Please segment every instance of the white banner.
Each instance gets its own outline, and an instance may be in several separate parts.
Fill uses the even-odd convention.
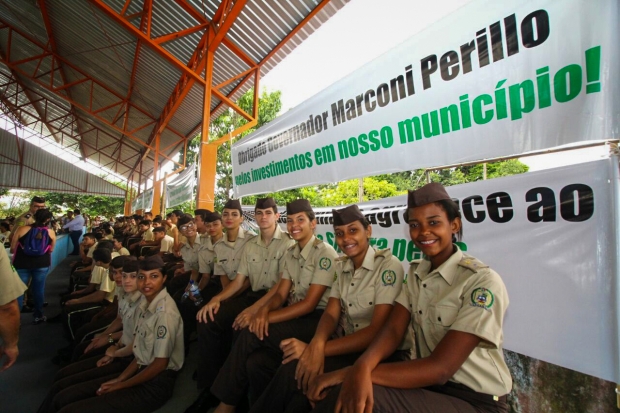
[[[152,188],[143,192],[141,196],[142,200],[142,207],[145,211],[149,211],[152,209],[153,201],[153,195],[154,191],[153,188]]]
[[[142,195],[138,195],[132,202],[131,204],[132,208],[132,212],[134,212],[140,209],[143,209],[142,204],[143,206],[143,200]]]
[[[518,154],[586,140],[592,141],[619,138],[620,85],[618,81],[620,48],[618,40],[620,3],[616,0],[478,0],[462,8],[331,86],[235,144],[232,151],[235,196],[266,193],[290,188],[339,181],[357,177],[458,163]]]
[[[196,182],[196,164],[189,166],[183,171],[172,181],[166,184],[166,208],[172,207],[193,199],[193,193]]]
[[[617,302],[616,295],[618,272],[616,236],[618,209],[615,199],[618,193],[618,180],[612,168],[618,168],[617,157],[578,165],[455,186],[447,188],[450,196],[458,199],[463,216],[464,235],[461,247],[495,269],[502,277],[508,289],[510,304],[505,321],[505,347],[515,352],[614,382],[619,383]],[[420,257],[420,252],[409,238],[408,227],[403,219],[406,203],[406,195],[382,200],[358,204],[373,225],[373,244],[379,248],[390,248],[406,268],[409,261]],[[331,218],[331,208],[317,208],[317,235],[336,247]],[[253,207],[244,207],[247,217],[253,217]]]

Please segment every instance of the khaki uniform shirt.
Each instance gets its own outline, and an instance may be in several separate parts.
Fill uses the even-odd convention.
[[[199,274],[208,274],[212,275],[214,267],[215,255],[214,246],[222,242],[224,237],[220,238],[214,245],[210,237],[209,237],[203,242],[203,247],[199,250],[198,254],[199,264]]]
[[[268,246],[265,245],[260,235],[256,236],[246,244],[241,258],[241,262],[238,269],[238,273],[248,277],[253,291],[267,290],[273,287],[279,280],[279,275],[283,272],[284,257],[287,250],[294,242],[287,233],[281,230],[278,224],[276,224],[276,229],[273,237]]]
[[[23,295],[23,293],[27,290],[27,286],[22,282],[19,276],[11,264],[5,248],[2,247],[0,253],[0,306],[5,305],[17,298]]]
[[[355,271],[352,260],[347,257],[341,257],[336,261],[335,270],[335,278],[332,288],[330,297],[339,299],[341,304],[341,315],[337,335],[350,335],[370,325],[374,311],[375,305],[386,304],[393,305],[401,290],[404,271],[402,265],[398,259],[394,257],[389,249],[379,250],[369,247],[361,267]],[[405,350],[411,348],[412,338],[408,334],[399,348]]]
[[[206,237],[202,237],[201,235],[197,234],[192,247],[187,240],[181,247],[180,250],[184,264],[184,270],[187,271],[194,270],[199,271],[199,260],[198,255],[199,251],[203,248],[206,241]]]
[[[144,241],[153,241],[154,239],[153,231],[152,227],[149,227],[142,235],[143,242]]]
[[[87,258],[92,258],[94,250],[95,250],[98,244],[98,242],[95,242],[88,250],[87,254]]]
[[[225,233],[223,237],[223,242],[218,243],[214,246],[215,256],[215,261],[213,271],[215,276],[226,275],[231,281],[236,277],[244,248],[247,242],[253,239],[255,235],[245,231],[240,227],[238,233],[236,240],[232,243],[227,240],[227,236]]]
[[[174,238],[174,233],[173,231],[176,226],[175,224],[171,224],[170,228],[166,227],[166,235],[167,235]]]
[[[140,305],[142,312],[137,324],[135,338],[133,346],[133,353],[139,366],[149,366],[156,358],[169,358],[167,369],[178,371],[183,366],[185,353],[184,349],[183,324],[180,314],[174,301],[164,288],[153,300],[150,304],[145,298]]]
[[[15,219],[13,228],[12,233],[13,233],[20,227],[27,225],[31,225],[35,222],[34,218],[34,214],[33,214],[28,210],[19,216]]]
[[[333,275],[335,260],[339,257],[333,247],[317,238],[313,236],[301,251],[298,243],[289,248],[285,256],[284,268],[282,278],[291,280],[292,284],[288,300],[289,304],[299,302],[304,299],[311,284],[323,285],[328,287],[317,304],[316,309],[325,309],[330,294],[330,290],[334,279]]]
[[[142,309],[140,305],[143,300],[145,301],[144,296],[138,291],[128,294],[123,291],[119,296],[118,305],[118,313],[122,320],[122,335],[120,341],[124,346],[132,345],[135,336],[136,322],[142,314]],[[122,287],[120,289],[122,292]]]
[[[111,280],[108,275],[109,271],[105,268],[100,266],[94,266],[91,275],[90,283],[98,284],[98,290],[106,292],[105,300],[112,302],[114,298],[116,286],[115,282]]]
[[[431,263],[427,260],[417,260],[412,262],[400,296],[396,300],[412,313],[411,322],[415,332],[417,352],[419,357],[428,357],[443,338],[448,331],[453,330],[470,333],[483,339],[450,380],[464,385],[478,392],[499,396],[509,393],[512,387],[512,380],[503,357],[503,318],[509,302],[505,286],[498,274],[478,260],[463,253],[455,245],[456,252],[437,269],[430,271]]]
[[[118,251],[119,255],[122,256],[129,256],[130,254],[126,247],[121,247]]]
[[[165,253],[172,253],[173,251],[174,244],[174,240],[171,236],[167,235],[165,235],[163,239],[161,241],[160,248],[160,252]]]

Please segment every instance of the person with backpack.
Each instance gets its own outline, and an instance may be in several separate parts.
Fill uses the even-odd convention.
[[[46,321],[43,311],[45,284],[51,262],[51,254],[54,249],[56,241],[56,233],[47,226],[54,215],[47,209],[38,209],[34,215],[34,223],[20,227],[15,232],[11,242],[11,251],[13,255],[13,265],[22,280],[26,285],[30,282],[35,304],[33,324],[39,324]],[[18,299],[20,310],[23,304],[23,296]]]

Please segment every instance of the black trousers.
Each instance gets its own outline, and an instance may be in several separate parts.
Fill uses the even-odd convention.
[[[70,336],[71,340],[75,340],[77,331],[83,326],[91,321],[92,318],[104,307],[110,304],[106,299],[97,303],[86,303],[67,306],[63,306],[62,312],[64,319],[64,325]]]
[[[150,413],[160,408],[172,397],[177,371],[166,370],[152,379],[139,385],[98,396],[96,394],[97,389],[105,382],[118,377],[119,374],[113,374],[72,386],[62,391],[53,400],[55,411],[62,413]]]
[[[294,377],[298,361],[296,360],[281,366],[277,371],[276,374],[256,403],[252,407],[251,412],[259,413],[263,412],[278,413],[276,412],[297,413],[306,413],[312,411],[312,407],[303,392],[297,388],[297,383]],[[332,357],[326,357],[324,363],[324,374],[333,371],[349,366],[353,365],[362,353],[355,353]],[[409,358],[409,352],[401,351],[397,351],[387,359],[386,362],[402,361]]]
[[[90,338],[95,334],[103,331],[116,319],[117,315],[116,313],[111,313],[103,316],[99,316],[96,321],[91,318],[91,320],[77,329],[74,333],[74,342],[77,344],[81,343]]]
[[[202,304],[196,306],[194,301],[187,299],[183,302],[182,297],[185,293],[185,289],[180,289],[175,293],[173,297],[183,320],[184,338],[185,347],[188,348],[191,334],[196,330],[197,323],[196,316],[199,310],[210,301],[210,299],[222,291],[221,283],[218,277],[217,279],[211,279],[207,286],[200,291],[203,300]]]
[[[175,277],[174,274],[175,269],[171,267],[171,269],[167,271],[167,279],[165,284],[167,291],[170,295],[174,297],[178,291],[184,291],[191,277],[191,271],[186,272],[180,275]]]
[[[265,290],[256,292],[246,290],[245,292],[240,295],[222,303],[217,314],[215,316],[215,321],[206,323],[197,323],[198,347],[199,348],[197,369],[198,388],[202,389],[211,387],[232,346],[234,332],[232,325],[237,315],[260,299],[266,292]]]
[[[107,365],[100,367],[95,366],[97,362],[103,355],[97,355],[71,364],[58,371],[53,384],[37,413],[49,413],[57,411],[54,402],[57,395],[63,391],[72,387],[89,381],[111,376],[118,377],[127,367],[133,359],[133,356],[124,358],[119,358]]]
[[[211,389],[211,393],[224,403],[236,406],[246,394],[249,385],[250,406],[256,402],[281,364],[283,354],[280,348],[280,341],[289,338],[295,338],[308,343],[313,337],[322,314],[323,310],[318,310],[303,317],[269,325],[268,335],[261,342],[256,335],[245,329],[241,332],[224,364],[220,370]]]
[[[449,382],[445,385],[419,389],[398,389],[373,385],[374,412],[387,413],[508,413],[509,409],[506,402],[506,396],[500,397],[498,401],[493,401],[493,396],[476,392],[461,385]],[[317,404],[312,413],[330,413],[334,411],[341,386],[337,387],[331,390],[326,399]]]
[[[79,255],[80,237],[81,239],[82,234],[82,230],[77,230],[79,231],[70,231],[69,236],[71,240],[74,247],[74,248],[71,254],[74,255]]]

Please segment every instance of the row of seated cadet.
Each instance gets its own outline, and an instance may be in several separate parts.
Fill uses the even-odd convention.
[[[205,412],[216,406],[216,412],[248,411],[266,412],[355,411],[370,400],[379,411],[459,411],[508,412],[506,397],[513,385],[502,354],[502,322],[509,299],[500,276],[479,261],[461,252],[454,242],[462,233],[459,209],[439,184],[431,184],[410,193],[407,212],[412,240],[426,255],[405,274],[401,263],[387,250],[375,250],[370,244],[372,228],[356,204],[333,212],[334,228],[341,258],[332,246],[315,237],[316,217],[307,199],[287,203],[287,233],[279,227],[277,206],[271,197],[257,200],[254,213],[259,235],[243,229],[243,213],[239,201],[229,199],[221,213],[198,209],[193,217],[176,210],[165,218],[132,216],[116,220],[113,238],[98,240],[94,233],[85,234],[62,304],[62,313],[53,319],[62,323],[70,345],[59,351],[55,361],[63,365],[38,412],[127,411],[155,411],[171,398],[178,369],[182,368],[194,334],[197,339],[197,360],[194,376],[201,394],[185,412]],[[167,237],[171,240],[169,250],[163,240]]]

